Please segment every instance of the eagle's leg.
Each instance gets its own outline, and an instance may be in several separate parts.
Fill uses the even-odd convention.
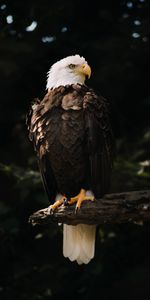
[[[57,208],[63,204],[67,199],[65,196],[61,196],[63,197],[59,197],[61,198],[57,200],[54,204],[49,206],[48,209],[49,209],[49,213],[51,213]]]
[[[81,189],[79,194],[76,196],[71,198],[68,202],[69,206],[70,205],[76,202],[76,211],[79,210],[83,201],[88,200],[94,201],[94,196],[86,196],[86,191],[85,189]]]

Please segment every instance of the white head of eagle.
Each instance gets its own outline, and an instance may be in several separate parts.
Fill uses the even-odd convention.
[[[84,84],[86,77],[86,76],[90,77],[91,73],[91,69],[84,57],[82,57],[78,55],[72,55],[60,60],[51,66],[50,70],[48,71],[47,84],[46,88],[49,90],[63,85],[64,86],[69,84],[75,84],[79,83],[80,84]]]

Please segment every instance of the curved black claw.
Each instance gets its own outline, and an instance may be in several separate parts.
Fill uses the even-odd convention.
[[[76,215],[79,211],[80,209],[77,205],[75,208],[75,213]]]

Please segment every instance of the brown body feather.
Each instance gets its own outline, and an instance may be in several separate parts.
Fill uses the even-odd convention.
[[[83,85],[77,84],[73,85],[61,86],[49,91],[41,102],[38,100],[34,103],[29,114],[28,121],[29,136],[33,143],[38,156],[40,169],[42,176],[44,185],[51,202],[53,202],[57,193],[61,193],[69,198],[78,194],[81,188],[93,191],[95,197],[100,197],[107,192],[109,187],[112,163],[113,143],[113,138],[109,116],[110,110],[108,101],[101,96],[99,97],[95,94],[93,90]]]

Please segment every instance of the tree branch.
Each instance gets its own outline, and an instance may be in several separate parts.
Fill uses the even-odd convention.
[[[133,222],[142,223],[145,221],[150,221],[150,190],[144,190],[140,191],[136,191],[119,193],[107,194],[102,198],[93,202],[89,201],[85,201],[82,205],[80,210],[75,214],[75,205],[67,206],[62,205],[61,207],[57,208],[53,214],[50,214],[47,208],[40,210],[34,213],[30,216],[29,221],[32,225],[43,224],[47,224],[53,222],[70,224],[75,225],[80,223],[85,224],[113,224],[118,223]]]

